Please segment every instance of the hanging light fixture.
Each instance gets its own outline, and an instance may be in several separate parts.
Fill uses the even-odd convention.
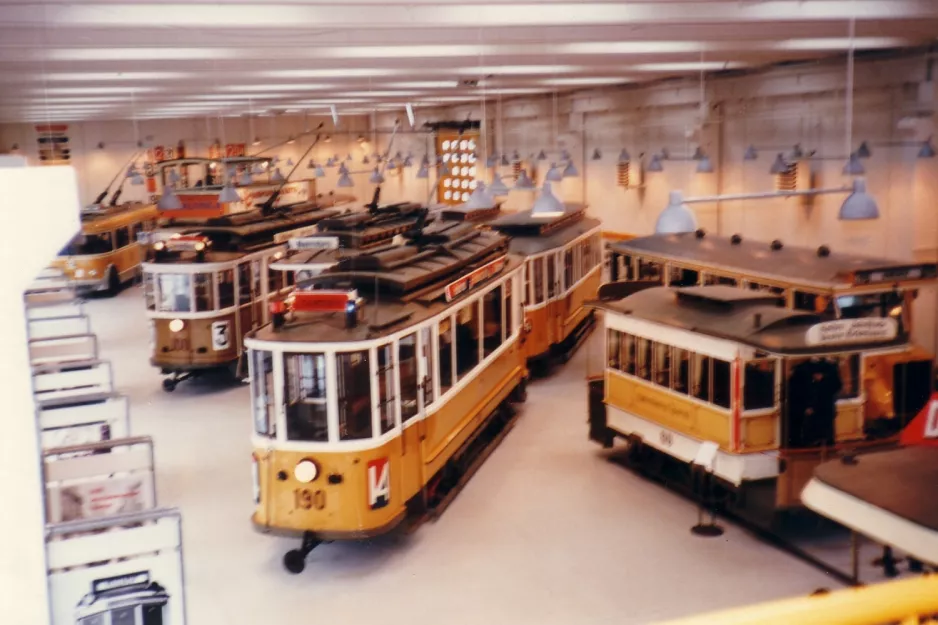
[[[478,209],[492,208],[495,204],[495,198],[486,188],[484,181],[478,181],[475,188],[467,200],[463,204],[464,208]]]
[[[139,171],[134,171],[134,173],[130,176],[131,184],[137,186],[144,185],[145,183],[144,177],[142,175]]]
[[[493,181],[487,190],[494,196],[503,196],[508,195],[510,189],[505,185],[500,174],[496,172],[493,177]]]
[[[515,183],[514,188],[516,190],[532,190],[536,188],[536,186],[527,173],[525,169],[521,169]]]
[[[317,165],[316,166],[314,170],[314,176],[318,178],[326,177],[325,176],[325,172],[324,170],[321,166]]]
[[[353,159],[351,153],[348,153],[346,159],[344,159],[348,162],[351,162]]]
[[[239,184],[243,186],[251,185],[253,182],[253,177],[249,168],[245,168],[240,177]]]
[[[747,148],[744,154],[743,161],[753,161],[757,159],[758,155],[757,148],[756,150],[755,146],[750,144]]]
[[[176,194],[172,186],[173,185],[166,185],[160,198],[157,205],[160,210],[178,210],[183,208],[182,203]]]
[[[715,172],[711,161],[707,155],[703,154],[697,164],[696,169],[696,173],[705,174],[709,174]]]
[[[548,171],[545,176],[545,181],[562,181],[563,177],[563,171],[559,169],[555,163],[551,163],[551,165]]]
[[[271,174],[270,179],[271,182],[283,182],[284,178],[279,168],[275,168],[273,173]]]
[[[252,142],[252,146],[257,146],[261,144],[261,141],[259,136],[255,136],[253,141]]]
[[[521,161],[521,157],[517,149],[513,151],[512,157],[512,161],[516,162]]]
[[[866,159],[871,157],[871,151],[867,142],[863,141],[857,149],[856,151],[857,157],[862,159]]]
[[[542,187],[541,192],[534,202],[531,213],[533,217],[551,217],[563,215],[565,211],[565,206],[552,192],[550,182],[545,182]]]
[[[620,153],[618,157],[618,163],[630,163],[631,157],[627,149],[623,148]]]
[[[344,163],[340,163],[338,170],[338,173],[341,175],[349,173],[348,169]]]
[[[537,156],[537,160],[542,161],[547,160],[547,156],[544,150],[540,150],[540,151]]]
[[[223,187],[219,195],[218,200],[219,203],[236,203],[241,201],[241,197],[231,183],[230,178]]]
[[[868,220],[878,219],[880,215],[878,207],[872,196],[867,193],[865,179],[861,178],[854,178],[852,186],[853,190],[845,200],[841,206],[838,217],[839,220],[847,221]]]
[[[568,150],[567,149],[563,149],[561,155],[561,161],[567,161],[571,160],[571,156]]]
[[[937,155],[931,141],[931,137],[930,137],[924,141],[916,157],[922,159],[928,159],[933,158]]]
[[[349,188],[354,186],[354,183],[348,172],[339,176],[337,183],[337,187],[344,188]]]
[[[279,164],[279,160],[280,160],[278,156],[274,155],[271,159],[269,163],[270,166],[275,166]]]
[[[596,161],[597,161],[601,160],[602,156],[602,154],[599,148],[595,148],[592,155],[591,160]]]
[[[647,172],[663,172],[663,167],[660,156],[655,153],[651,159],[647,168],[646,169]]]
[[[782,174],[787,172],[789,168],[789,163],[785,159],[783,153],[778,153],[775,160],[770,167],[769,172],[770,174],[777,175]]]
[[[562,172],[562,177],[565,178],[574,177],[578,177],[579,173],[573,162],[569,161],[567,165]]]
[[[332,158],[332,157],[327,158],[326,167],[328,167],[330,168],[335,166],[335,162]]]
[[[286,161],[286,166],[290,168],[294,167],[295,165],[294,160],[293,162],[292,158],[288,158],[287,163]]]
[[[865,169],[859,159],[859,157],[856,152],[850,154],[848,161],[846,162],[842,171],[843,175],[859,176],[865,174]]]
[[[793,145],[793,147],[791,152],[789,156],[790,160],[801,160],[804,156],[804,152],[800,144]]]
[[[372,174],[369,179],[369,183],[374,184],[382,184],[385,180],[378,167],[375,167]]]
[[[411,155],[407,155],[404,160],[402,167],[407,168],[411,168],[413,165],[412,161],[412,157]]]
[[[387,168],[388,170],[392,170],[396,169],[397,165],[397,164],[394,158],[393,157],[388,160],[387,164]]]
[[[667,206],[660,214],[656,222],[655,230],[656,234],[668,234],[692,232],[696,230],[697,226],[695,215],[683,201],[683,196],[681,191],[671,191],[669,195],[669,202]]]
[[[427,179],[429,176],[428,163],[422,161],[421,164],[416,175],[416,179]]]
[[[367,154],[365,155],[364,155],[362,160],[362,164],[370,164],[370,160]]]
[[[504,166],[510,166],[510,162],[508,157],[507,154],[502,154],[501,157],[501,165]]]
[[[701,160],[706,156],[701,146],[697,146],[691,158],[693,160]]]
[[[169,183],[173,185],[177,184],[180,180],[180,176],[177,172],[175,168],[171,168],[168,178]]]

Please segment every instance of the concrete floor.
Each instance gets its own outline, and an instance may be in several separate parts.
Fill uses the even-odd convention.
[[[104,356],[113,362],[118,388],[130,397],[132,433],[154,437],[160,505],[182,509],[189,624],[222,623],[229,625],[268,623],[433,623],[464,624],[642,623],[838,587],[837,582],[730,525],[721,539],[699,539],[688,532],[696,517],[693,504],[605,460],[603,451],[587,440],[585,371],[587,348],[551,377],[533,384],[517,425],[437,522],[425,525],[409,536],[320,546],[312,553],[305,572],[297,577],[283,571],[280,557],[297,541],[255,533],[251,526],[250,421],[248,387],[203,380],[181,384],[172,395],[161,390],[159,372],[148,365],[148,335],[140,289],[132,286],[115,299],[93,299],[86,304]]]

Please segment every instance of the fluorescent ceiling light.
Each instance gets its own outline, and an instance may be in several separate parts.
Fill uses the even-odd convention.
[[[335,93],[338,96],[349,97],[353,98],[358,97],[366,98],[375,97],[405,97],[419,95],[419,92],[407,90],[374,90],[372,91],[344,91]]]
[[[580,71],[588,71],[588,69],[581,66],[565,65],[505,65],[503,66],[485,66],[465,67],[456,69],[455,73],[462,75],[487,75],[491,74],[500,75],[543,74],[549,74],[568,73]]]
[[[60,81],[118,81],[149,80],[166,80],[179,79],[196,76],[196,74],[187,72],[161,72],[157,71],[123,72],[116,71],[114,72],[56,72],[43,75],[34,75],[35,79],[55,82]]]
[[[75,61],[106,61],[110,60],[125,61],[184,60],[206,60],[239,58],[241,50],[234,48],[177,48],[173,47],[129,48],[103,47],[99,48],[52,48],[46,51],[46,60]]]
[[[335,88],[335,85],[321,84],[306,84],[286,83],[284,84],[263,84],[241,85],[228,85],[219,87],[219,91],[237,91],[252,92],[281,91],[307,91],[326,90]]]
[[[272,70],[257,72],[245,72],[243,76],[250,77],[285,78],[295,79],[316,78],[340,78],[373,77],[404,75],[410,70],[375,68],[357,68],[337,69],[329,68],[327,69],[306,69]]]
[[[62,97],[40,98],[31,95],[29,99],[18,103],[18,104],[39,106],[47,104],[64,104],[87,103],[129,103],[130,99],[125,96],[99,96],[77,97]]]
[[[455,88],[459,86],[459,82],[452,80],[442,80],[440,81],[425,81],[405,82],[383,83],[379,86],[394,89],[432,89]]]
[[[136,87],[115,86],[111,87],[67,87],[37,88],[31,89],[32,93],[55,95],[71,95],[94,94],[124,93],[129,95],[132,94],[158,91],[153,87]]]
[[[706,62],[672,62],[640,64],[627,66],[629,71],[648,72],[680,72],[703,71],[717,71],[745,67],[745,63],[733,62],[704,61]]]
[[[850,49],[851,45],[857,49],[888,48],[905,46],[909,45],[909,41],[900,38],[880,37],[859,37],[852,39],[845,37],[843,38],[816,38],[794,39],[771,42],[767,42],[772,50],[789,51],[834,51]]]
[[[202,94],[186,95],[185,97],[190,100],[206,100],[219,101],[223,100],[242,101],[247,104],[249,100],[270,99],[278,99],[292,97],[296,97],[295,93],[281,93],[262,93],[240,94],[217,93],[213,94]]]
[[[370,102],[366,99],[358,98],[332,98],[328,99],[316,99],[295,101],[291,104],[299,106],[324,107],[328,108],[331,104],[360,104]]]
[[[633,82],[632,79],[625,77],[569,77],[565,78],[546,79],[538,81],[539,84],[554,86],[575,86],[606,85],[623,84]]]

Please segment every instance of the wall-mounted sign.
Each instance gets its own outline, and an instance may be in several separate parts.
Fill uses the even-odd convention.
[[[288,247],[293,250],[333,250],[339,248],[339,238],[335,236],[305,236],[297,231],[292,231],[288,233],[279,233],[288,236],[284,237],[288,243]],[[275,242],[283,242],[275,237]],[[315,228],[314,225],[309,228]]]
[[[897,322],[891,318],[860,318],[858,319],[844,319],[819,323],[810,327],[806,334],[806,343],[813,346],[818,345],[888,341],[896,338],[898,330]]]
[[[446,301],[450,301],[499,273],[504,267],[507,259],[503,256],[475,270],[469,274],[449,284],[445,288],[445,295]]]
[[[38,134],[37,138],[39,159],[43,165],[61,165],[70,163],[70,147],[68,134],[68,125],[62,124],[43,124],[35,127]]]

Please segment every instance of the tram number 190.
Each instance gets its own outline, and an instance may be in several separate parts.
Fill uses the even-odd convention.
[[[325,493],[321,490],[312,491],[308,489],[294,489],[294,496],[295,508],[299,509],[308,510],[314,509],[321,510],[325,508]]]

